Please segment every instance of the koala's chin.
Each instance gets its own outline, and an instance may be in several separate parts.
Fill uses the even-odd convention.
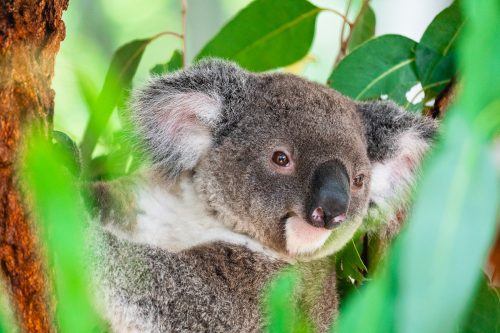
[[[142,171],[125,179],[93,185],[96,205],[90,243],[94,256],[96,295],[114,332],[259,332],[267,325],[260,306],[263,291],[277,272],[295,262],[302,272],[297,300],[305,309],[318,331],[326,331],[338,308],[333,261],[325,258],[340,250],[361,226],[364,217],[374,211],[381,212],[389,220],[405,206],[418,166],[432,139],[437,126],[433,120],[406,112],[391,102],[355,102],[324,86],[287,74],[253,74],[225,61],[209,60],[172,74],[153,78],[143,89],[136,91],[130,105],[132,125],[146,163]],[[385,226],[385,234],[395,234],[398,224]]]

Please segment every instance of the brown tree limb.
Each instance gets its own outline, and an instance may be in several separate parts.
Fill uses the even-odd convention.
[[[0,206],[0,270],[11,296],[21,330],[27,332],[54,332],[52,308],[49,301],[48,284],[38,240],[19,190],[19,184],[14,171],[22,137],[21,134],[24,127],[35,123],[48,135],[52,122],[54,92],[50,87],[54,72],[54,62],[61,41],[65,35],[65,27],[61,17],[68,4],[68,0],[3,0],[0,5]]]
[[[442,118],[449,107],[456,98],[458,89],[457,81],[454,77],[447,85],[438,95],[435,100],[434,105],[429,116],[432,116],[434,118]]]

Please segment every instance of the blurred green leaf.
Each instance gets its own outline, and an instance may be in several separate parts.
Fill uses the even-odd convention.
[[[28,186],[34,207],[34,215],[43,236],[51,266],[57,299],[57,318],[58,326],[61,332],[90,332],[100,325],[100,320],[93,308],[89,289],[90,273],[85,262],[84,245],[84,222],[87,218],[79,192],[76,186],[77,182],[63,165],[69,157],[54,149],[48,141],[41,137],[32,136],[29,138],[23,162],[24,169],[22,174],[24,182]]]
[[[90,115],[98,112],[98,104],[97,102],[98,98],[98,94],[97,89],[87,74],[80,70],[76,70],[75,75],[77,80],[77,84],[78,90],[84,101],[88,109]]]
[[[382,95],[386,95],[401,105],[406,103],[406,92],[418,82],[415,70],[415,53],[416,43],[408,38],[397,35],[385,35],[369,41],[355,49],[342,60],[334,70],[329,79],[329,83],[331,87],[348,96],[357,100],[376,99]]]
[[[348,46],[348,51],[351,51],[366,41],[373,37],[375,33],[376,19],[375,14],[371,6],[366,6],[364,10],[360,15],[358,21],[353,29],[350,40]]]
[[[13,308],[11,304],[11,299],[10,294],[7,290],[7,286],[5,285],[4,280],[0,280],[0,333],[15,333],[19,332],[19,330],[15,323],[15,316]]]
[[[53,131],[52,135],[54,142],[55,140],[54,147],[56,151],[61,157],[61,158],[65,158],[62,165],[68,169],[72,173],[73,177],[78,178],[81,172],[81,157],[79,148],[75,142],[65,133],[60,131]]]
[[[120,149],[121,150],[115,150],[109,154],[97,156],[90,162],[89,166],[90,172],[88,176],[92,181],[99,180],[111,180],[127,175],[127,165],[131,162],[132,156],[129,151],[124,150]]]
[[[196,58],[211,57],[218,57],[233,60],[249,70],[260,71],[281,67],[291,64],[303,58],[307,53],[312,43],[314,35],[316,18],[321,9],[304,0],[256,0],[241,11],[228,23],[222,29],[201,51]]]
[[[489,287],[487,278],[483,275],[473,304],[470,310],[466,321],[459,331],[465,333],[481,333],[485,332],[498,333],[500,332],[500,296],[498,290]]]
[[[90,116],[81,144],[82,159],[85,164],[89,161],[96,145],[99,137],[103,132],[112,113],[122,97],[123,92],[129,89],[143,54],[146,47],[154,38],[135,40],[124,45],[117,50],[114,55],[107,73],[102,90],[98,98],[96,110]]]
[[[155,66],[150,70],[150,74],[154,74],[159,75],[172,72],[183,68],[183,55],[181,51],[179,50],[175,50],[172,55],[169,61],[163,64],[158,64]]]
[[[443,123],[443,136],[432,156],[427,162],[407,228],[398,240],[396,249],[392,252],[386,272],[392,273],[375,281],[350,303],[341,317],[339,332],[419,332],[438,333],[454,332],[463,321],[490,244],[495,234],[499,199],[499,184],[495,167],[491,155],[490,141],[500,130],[499,112],[500,108],[500,66],[497,61],[500,48],[500,27],[497,23],[500,19],[500,4],[495,0],[476,1],[464,0],[467,12],[471,17],[460,43],[460,60],[463,66],[464,80],[463,92]],[[355,323],[355,316],[360,313],[370,313],[366,319],[371,325]],[[393,322],[394,327],[383,327],[386,322]],[[385,309],[386,315],[381,315],[380,308]]]
[[[434,96],[441,91],[456,73],[455,62],[455,48],[457,40],[464,25],[464,21],[460,12],[460,7],[456,1],[455,3],[438,14],[425,31],[416,49],[416,62],[417,72],[422,85],[426,92],[431,91],[431,96]]]
[[[298,306],[296,299],[297,290],[301,277],[299,271],[292,267],[282,271],[272,280],[265,293],[264,306],[264,312],[267,316],[266,325],[266,332],[273,333],[303,333],[312,332],[311,326],[303,312]]]
[[[87,174],[86,173],[87,179],[94,181],[101,180],[112,180],[129,174],[138,169],[145,159],[145,156],[139,156],[139,152],[133,147],[134,139],[131,134],[131,130],[127,128],[114,132],[110,143],[111,149],[109,153],[97,156],[89,162]]]
[[[397,249],[394,249],[395,255],[393,259],[394,264],[377,273],[372,281],[368,284],[363,285],[360,289],[361,293],[353,293],[342,303],[339,318],[331,328],[330,332],[377,332],[390,333],[394,332],[395,313],[394,309],[398,290],[397,277],[397,270],[399,261]],[[396,244],[396,247],[400,244]]]
[[[402,248],[403,263],[401,267],[401,303],[398,307],[398,317],[405,327],[398,327],[406,332],[452,332],[464,312],[469,298],[476,282],[478,269],[483,262],[489,244],[494,234],[498,199],[498,183],[491,181],[496,178],[496,172],[487,148],[470,127],[459,117],[460,109],[450,110],[456,114],[447,122],[447,135],[439,154],[432,159],[423,179],[411,219],[408,224],[408,235]],[[432,318],[440,318],[439,322]]]

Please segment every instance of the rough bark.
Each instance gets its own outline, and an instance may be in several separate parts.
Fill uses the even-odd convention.
[[[0,269],[11,295],[21,329],[27,332],[50,332],[54,331],[46,277],[44,273],[42,256],[38,246],[38,242],[18,188],[18,183],[14,171],[23,129],[26,125],[36,122],[42,125],[41,128],[47,133],[51,126],[54,100],[54,91],[50,88],[54,70],[54,61],[61,41],[65,35],[65,27],[61,18],[63,10],[67,8],[68,0],[3,0],[0,5],[0,205]]]

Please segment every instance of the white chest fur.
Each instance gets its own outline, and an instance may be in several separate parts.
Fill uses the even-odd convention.
[[[136,185],[135,191],[138,209],[137,222],[132,231],[125,231],[111,224],[106,227],[109,231],[118,236],[134,242],[148,244],[162,248],[172,252],[178,252],[199,245],[220,241],[244,246],[253,251],[263,253],[275,259],[281,257],[276,253],[250,237],[231,230],[215,217],[210,215],[198,198],[191,182],[187,180],[181,182],[179,190],[170,191],[163,185],[150,180],[146,180]]]

